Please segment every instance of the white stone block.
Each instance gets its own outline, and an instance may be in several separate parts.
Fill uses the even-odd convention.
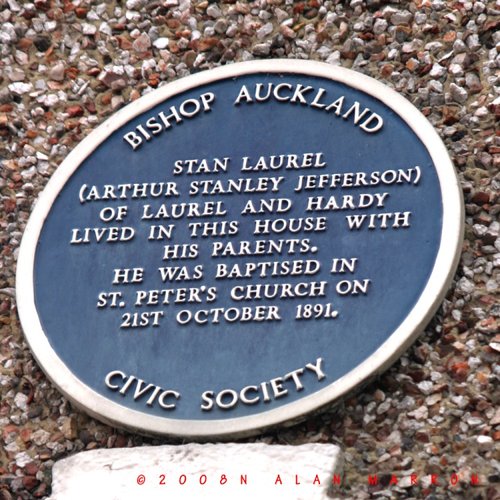
[[[57,462],[53,469],[52,495],[49,500],[85,499],[114,500],[159,499],[257,499],[271,498],[302,499],[324,499],[335,475],[339,478],[342,474],[343,459],[340,447],[330,444],[308,444],[297,446],[225,443],[221,444],[195,444],[96,450],[83,452]]]

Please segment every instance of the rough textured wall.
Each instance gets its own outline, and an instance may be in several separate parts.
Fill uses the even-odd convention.
[[[386,2],[382,0],[322,1],[259,0],[254,2],[165,0],[92,1],[68,0],[0,0],[0,333],[0,499],[43,497],[50,492],[51,468],[55,460],[81,450],[170,442],[166,440],[145,438],[108,427],[73,408],[47,380],[34,361],[24,341],[17,316],[14,292],[16,260],[19,243],[33,203],[62,159],[84,137],[114,111],[152,89],[183,76],[223,64],[259,58],[303,58],[351,68],[375,78],[400,92],[425,114],[442,137],[455,164],[463,188],[466,210],[466,227],[462,258],[452,287],[442,307],[413,347],[382,377],[335,408],[290,429],[270,433],[252,441],[279,443],[334,442],[344,446],[347,462],[343,485],[335,490],[338,498],[494,498],[499,479],[500,414],[498,392],[500,244],[499,231],[500,143],[495,134],[495,121],[500,113],[500,100],[494,90],[500,65],[498,28],[500,5],[496,2],[427,0]],[[368,486],[367,474],[378,474],[379,484]],[[399,485],[389,484],[392,473],[400,479]],[[410,473],[418,475],[417,484],[411,486]],[[437,475],[437,485],[431,484],[431,474]]]

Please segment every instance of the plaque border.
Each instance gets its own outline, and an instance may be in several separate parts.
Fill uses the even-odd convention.
[[[366,75],[341,67],[314,61],[294,59],[270,59],[236,63],[197,73],[164,85],[122,108],[94,130],[71,151],[52,176],[36,202],[23,236],[19,252],[16,280],[16,293],[19,316],[25,337],[37,362],[54,385],[74,404],[92,416],[106,423],[147,434],[157,434],[202,440],[214,438],[227,439],[252,435],[279,424],[290,425],[304,419],[306,415],[329,405],[364,382],[386,370],[414,342],[438,309],[451,283],[460,257],[463,238],[464,209],[460,185],[453,165],[444,144],[430,123],[413,104],[386,85]],[[400,117],[411,129],[427,149],[435,166],[440,185],[443,214],[440,244],[431,274],[424,289],[402,323],[375,352],[341,378],[312,394],[275,409],[266,410],[256,415],[218,420],[181,420],[151,415],[122,406],[101,395],[82,382],[57,355],[44,332],[36,309],[34,293],[34,262],[39,237],[45,221],[57,196],[71,176],[88,156],[115,131],[132,119],[179,93],[224,79],[258,73],[289,73],[324,78],[340,82],[376,98]]]

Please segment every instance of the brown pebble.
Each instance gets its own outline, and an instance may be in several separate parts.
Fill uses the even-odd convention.
[[[177,30],[181,25],[180,21],[179,21],[176,19],[168,19],[167,21],[167,25],[170,29],[175,30]]]
[[[101,101],[103,105],[108,105],[111,103],[112,95],[111,93],[108,93],[104,94]]]
[[[478,204],[484,204],[489,203],[490,199],[490,194],[483,191],[478,191],[471,197],[471,201]]]
[[[127,50],[128,51],[132,49],[132,42],[127,38],[124,36],[120,35],[116,37],[119,43],[120,48],[123,50]]]
[[[133,101],[139,98],[140,97],[140,93],[135,89],[133,89],[130,94],[130,100]]]
[[[406,67],[409,71],[413,72],[414,71],[419,67],[419,63],[416,59],[412,58],[410,58],[406,63]]]
[[[84,109],[79,105],[75,105],[66,108],[66,113],[71,117],[76,117],[83,116],[84,112]]]
[[[30,48],[33,44],[33,40],[29,39],[30,38],[23,37],[18,41],[17,46],[20,50],[25,50]]]
[[[393,72],[394,70],[394,66],[390,64],[385,64],[381,69],[381,74],[384,78],[388,78]]]
[[[443,119],[443,123],[446,125],[452,125],[458,122],[460,120],[457,116],[457,111],[454,107],[443,106],[442,111]]]
[[[95,102],[89,100],[89,101],[84,104],[84,105],[88,112],[93,114],[96,113],[96,109]]]
[[[450,367],[451,374],[454,379],[460,381],[464,381],[466,378],[469,372],[469,366],[467,362],[459,362],[452,364]]]
[[[148,85],[154,88],[156,88],[158,85],[160,81],[160,76],[158,73],[154,73],[150,75],[148,81]]]
[[[45,483],[41,483],[39,487],[37,489],[33,494],[35,498],[40,498],[46,496],[47,490],[47,486]]]
[[[195,51],[191,50],[187,52],[186,53],[183,57],[183,59],[185,63],[188,67],[192,67],[196,59],[197,55]]]
[[[454,31],[447,31],[443,36],[443,41],[448,42],[453,42],[456,40],[457,36],[456,32]]]
[[[0,500],[12,500],[13,497],[12,496],[8,490],[2,488],[1,490],[0,488]]]
[[[343,441],[345,445],[345,446],[350,447],[354,446],[354,445],[357,441],[357,435],[353,434],[349,434],[345,436]]]
[[[78,18],[82,19],[86,18],[88,10],[86,7],[76,7],[75,9],[75,13]]]
[[[209,50],[215,46],[220,41],[216,38],[214,37],[210,37],[208,38],[200,39],[198,42],[198,50],[202,52],[208,51]]]
[[[66,75],[69,79],[74,80],[78,77],[79,73],[79,69],[73,66],[66,69],[65,72]]]
[[[65,130],[69,131],[75,129],[79,125],[78,121],[74,120],[65,120],[64,123]]]
[[[36,475],[39,470],[39,469],[38,465],[34,462],[29,462],[24,468],[24,472],[25,472],[27,476],[36,476]]]
[[[20,435],[21,438],[24,443],[25,443],[31,440],[32,430],[33,429],[25,428],[21,430]]]
[[[415,439],[420,442],[424,443],[428,443],[430,440],[428,434],[425,432],[420,431],[415,434]]]
[[[36,487],[38,486],[39,482],[34,476],[24,476],[22,480],[23,486],[27,489],[31,491],[32,490]]]

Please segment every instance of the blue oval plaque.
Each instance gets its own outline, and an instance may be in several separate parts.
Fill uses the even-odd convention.
[[[64,394],[97,418],[143,431],[191,437],[244,435],[301,416],[334,400],[392,363],[423,328],[440,303],[453,274],[461,242],[462,201],[454,170],[442,143],[426,119],[402,97],[373,79],[347,70],[313,62],[272,60],[230,65],[180,80],[145,96],[114,115],[74,149],[53,176],[35,208],[24,237],[19,258],[18,287],[19,310],[26,337],[40,365]]]

